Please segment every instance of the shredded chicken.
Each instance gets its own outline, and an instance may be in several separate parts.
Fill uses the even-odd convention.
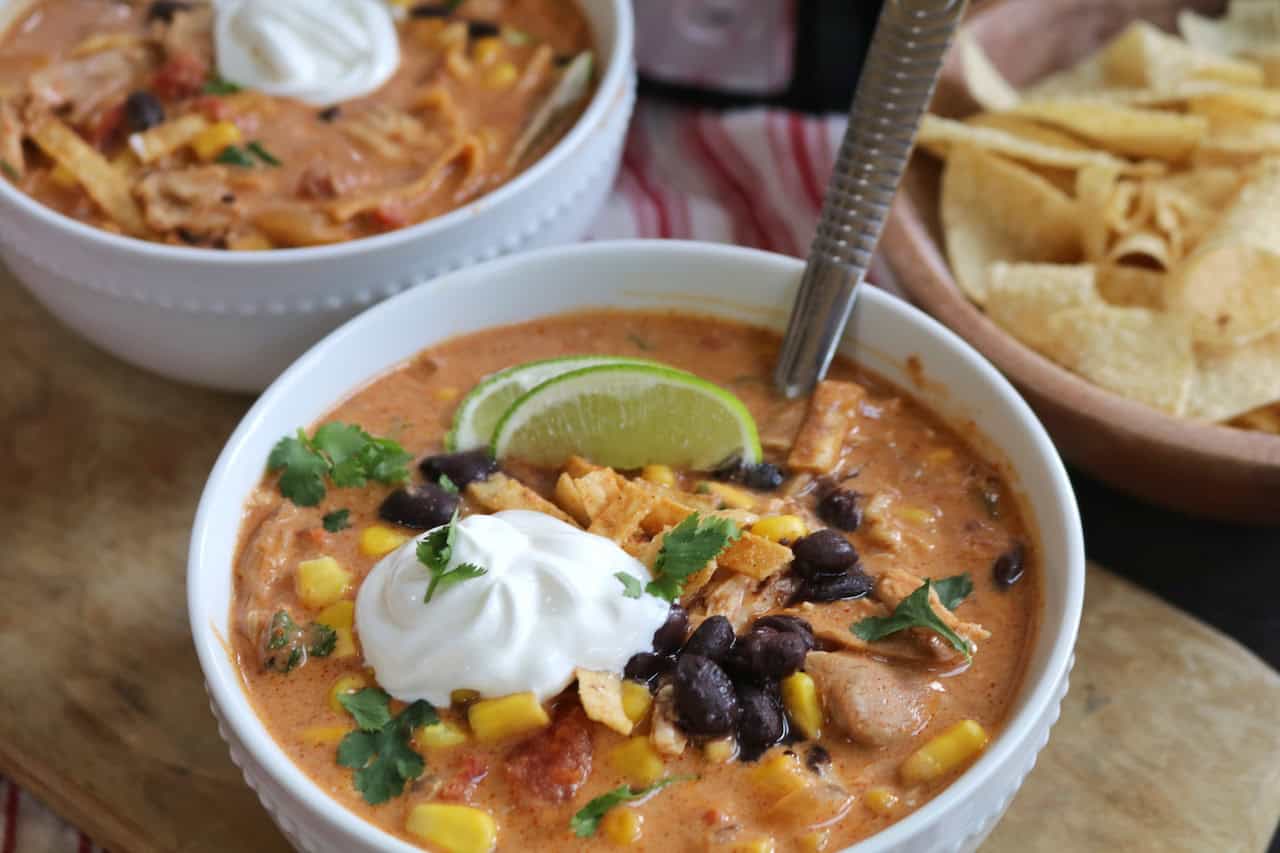
[[[167,56],[182,54],[199,57],[212,67],[213,63],[213,7],[209,5],[199,5],[191,8],[174,12],[170,22],[157,21],[155,26],[164,27],[159,37]]]
[[[149,55],[146,47],[134,46],[125,49],[101,52],[53,64],[33,73],[27,81],[33,107],[52,109],[66,109],[70,123],[79,124],[106,105],[120,101],[134,88],[149,67]]]
[[[136,193],[148,225],[160,232],[183,232],[185,237],[208,241],[224,238],[229,230],[239,219],[235,195],[229,183],[227,167],[214,165],[167,172],[152,172],[139,182]]]
[[[911,672],[865,656],[847,653],[813,652],[806,657],[805,670],[814,679],[829,720],[856,742],[872,746],[883,746],[914,735],[924,728],[932,718],[937,698],[922,674]]]
[[[661,755],[678,756],[683,753],[687,745],[687,739],[676,723],[677,717],[675,709],[674,687],[666,684],[657,693],[654,699],[654,706],[650,739],[654,747]]]

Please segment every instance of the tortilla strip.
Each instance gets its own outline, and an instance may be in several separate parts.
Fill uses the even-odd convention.
[[[132,195],[128,179],[68,126],[50,115],[45,115],[34,122],[30,130],[30,137],[49,157],[72,173],[90,198],[117,224],[132,236],[147,237],[149,230]]]
[[[163,123],[142,132],[131,134],[128,139],[128,145],[142,163],[148,164],[174,152],[188,144],[207,128],[210,123],[200,114],[188,114]]]
[[[325,209],[335,221],[346,222],[363,213],[391,203],[416,201],[437,191],[447,174],[450,163],[465,150],[467,144],[458,140],[428,166],[419,178],[404,186],[380,190],[334,201]]]
[[[811,398],[808,414],[794,443],[788,459],[788,467],[794,471],[807,471],[818,474],[831,472],[838,464],[846,435],[852,425],[858,405],[866,395],[866,390],[856,383],[825,380],[818,384]]]
[[[577,526],[573,518],[552,503],[517,480],[498,473],[483,481],[474,481],[466,487],[466,495],[491,513],[506,510],[528,510],[544,513],[567,523]]]
[[[576,668],[575,673],[578,683],[579,698],[587,717],[623,735],[631,734],[634,724],[627,715],[623,703],[621,678],[615,673]]]
[[[642,520],[649,514],[655,499],[647,492],[631,483],[624,481],[615,499],[607,504],[602,511],[592,517],[588,532],[608,538],[619,544],[629,541],[640,526]]]

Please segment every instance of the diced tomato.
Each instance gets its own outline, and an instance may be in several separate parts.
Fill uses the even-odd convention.
[[[572,710],[561,714],[552,726],[517,746],[506,759],[505,766],[517,792],[543,801],[564,802],[571,799],[590,774],[592,763],[592,739],[589,724],[581,707],[575,706]]]
[[[153,81],[152,88],[155,94],[162,99],[168,100],[190,97],[200,93],[209,75],[209,66],[206,60],[194,53],[174,53],[158,68]]]
[[[230,119],[230,111],[226,102],[222,97],[215,95],[202,95],[192,102],[193,109],[212,122]]]
[[[83,129],[86,140],[92,145],[100,149],[105,147],[117,133],[123,124],[125,116],[125,102],[121,101],[116,104],[103,110],[91,118]]]
[[[317,527],[304,530],[299,533],[300,538],[306,538],[312,545],[323,547],[328,543],[328,534],[323,528]]]
[[[378,227],[388,230],[392,230],[403,227],[410,221],[407,213],[401,206],[390,204],[383,204],[369,211],[368,216]]]
[[[488,763],[481,755],[474,753],[466,753],[460,760],[456,771],[450,780],[443,785],[438,793],[439,799],[459,801],[469,801],[477,786],[488,775]]]

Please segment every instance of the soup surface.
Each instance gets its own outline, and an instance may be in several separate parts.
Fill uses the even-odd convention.
[[[282,497],[282,483],[271,473],[247,502],[236,570],[233,647],[249,695],[274,737],[295,763],[345,807],[399,837],[428,849],[490,849],[493,835],[480,833],[455,848],[441,842],[442,822],[425,820],[424,806],[470,806],[505,850],[834,851],[885,828],[933,798],[998,734],[1021,682],[1036,628],[1040,583],[1033,540],[999,467],[901,391],[840,358],[811,400],[785,400],[773,391],[770,378],[780,339],[770,331],[687,314],[590,312],[479,332],[434,346],[355,393],[322,420],[357,425],[426,459],[427,474],[448,468],[461,485],[461,515],[540,507],[610,537],[653,569],[657,547],[689,509],[730,520],[742,537],[686,580],[671,612],[687,614],[688,626],[636,648],[624,671],[601,675],[605,694],[621,685],[626,720],[609,722],[579,679],[545,703],[546,718],[507,738],[486,737],[476,708],[498,697],[475,695],[460,683],[447,704],[436,704],[442,724],[413,739],[422,773],[372,806],[360,780],[338,762],[356,724],[341,698],[378,684],[352,626],[350,601],[388,550],[419,532],[390,522],[398,488],[329,488],[312,507]],[[487,375],[520,362],[590,353],[662,360],[730,390],[746,404],[757,423],[769,466],[727,466],[714,473],[650,467],[641,472],[604,469],[575,458],[554,470],[503,460],[500,471],[466,471],[439,454],[459,398]],[[696,695],[728,674],[739,710],[736,725],[726,730],[704,717]],[[278,641],[279,613],[288,613],[295,640],[318,623],[335,622],[337,643],[323,658]],[[957,647],[936,629],[911,627],[867,638],[851,629],[924,608],[963,642]],[[309,602],[314,591],[299,579],[305,562],[332,557],[351,583]],[[605,803],[598,827],[584,817],[613,790],[671,783],[631,802]],[[604,522],[625,494],[647,501],[629,524]],[[588,485],[613,483],[602,507],[571,497],[588,495]],[[735,645],[714,650],[716,627]]]
[[[124,2],[120,0],[37,0],[12,22],[0,43],[0,164],[7,179],[39,201],[67,215],[104,229],[171,244],[246,250],[334,243],[388,231],[440,215],[494,189],[525,168],[560,138],[580,112],[590,91],[591,40],[588,22],[572,0],[476,0],[399,6],[395,32],[400,58],[390,78],[369,94],[324,106],[264,93],[219,77],[213,5],[199,2]],[[560,109],[543,109],[570,70],[580,84]]]

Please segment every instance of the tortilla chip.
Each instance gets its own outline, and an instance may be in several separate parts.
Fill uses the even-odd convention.
[[[1234,418],[1230,423],[1231,426],[1273,434],[1280,435],[1280,402],[1257,409]]]
[[[991,266],[986,312],[992,320],[1029,347],[1042,351],[1050,339],[1048,323],[1051,316],[1064,310],[1098,304],[1095,282],[1095,267],[1090,265],[1020,264],[996,263]]]
[[[790,548],[757,535],[747,532],[728,546],[720,555],[717,560],[719,566],[761,581],[791,564],[793,556]],[[689,586],[686,582],[686,593]]]
[[[1117,240],[1107,253],[1105,260],[1112,264],[1133,265],[1166,271],[1172,267],[1177,254],[1168,237],[1150,230],[1132,232]]]
[[[1196,152],[1193,163],[1197,167],[1248,166],[1264,158],[1280,155],[1280,123],[1255,123],[1251,125],[1209,134]]]
[[[1187,412],[1189,416],[1215,421],[1224,421],[1280,400],[1280,332],[1240,347],[1218,348],[1201,348],[1197,354],[1197,368]]]
[[[1119,170],[1110,166],[1089,166],[1076,173],[1075,190],[1076,202],[1078,206],[1083,256],[1088,261],[1097,262],[1104,258],[1108,249],[1112,229],[1125,232],[1130,205],[1121,192],[1122,188],[1128,190],[1130,199],[1133,195],[1131,183],[1121,184]]]
[[[1165,308],[1165,291],[1168,281],[1168,275],[1161,271],[1134,266],[1105,264],[1097,268],[1096,281],[1097,293],[1106,303],[1120,307],[1136,307],[1159,311]]]
[[[1039,124],[1029,119],[1006,113],[981,112],[966,118],[965,123],[972,126],[992,128],[1033,143],[1071,150],[1084,151],[1090,150],[1088,145],[1067,133]],[[1070,194],[1075,191],[1076,169],[1026,163],[1027,168],[1048,181],[1064,193]]]
[[[1017,91],[997,70],[978,42],[968,30],[961,30],[956,41],[956,47],[960,59],[963,77],[970,95],[983,109],[999,111],[1013,108],[1019,103],[1020,97]]]
[[[1132,157],[1154,158],[1167,161],[1178,161],[1187,159],[1208,132],[1208,122],[1206,118],[1165,111],[1124,106],[1081,97],[1023,102],[1013,113],[1039,120],[1081,136],[1115,153]]]
[[[941,217],[947,253],[958,283],[966,294],[980,305],[986,301],[986,271],[992,262],[1074,262],[1081,256],[1081,234],[1076,205],[1071,198],[1047,181],[1015,163],[972,148],[956,148],[945,167],[941,195]]]
[[[1198,49],[1215,53],[1224,56],[1269,54],[1280,41],[1280,7],[1272,0],[1234,0],[1229,5],[1227,14],[1220,18],[1208,18],[1187,10],[1180,12],[1177,20],[1178,30],[1187,43]]]
[[[1161,174],[1164,170],[1163,164],[1152,161],[1133,163],[1113,156],[1105,152],[1074,147],[1065,148],[1021,137],[1001,129],[947,119],[927,113],[923,119],[917,139],[918,145],[945,160],[956,147],[973,147],[1028,164],[1065,169],[1076,169],[1091,165],[1112,165],[1127,174]]]
[[[1194,375],[1194,362],[1189,338],[1184,327],[1176,318],[1144,309],[1094,305],[1088,307],[1065,309],[1048,320],[1049,341],[1045,353],[1064,366],[1107,390],[1176,415],[1185,413]]]
[[[586,670],[578,667],[575,671],[578,683],[579,699],[587,717],[594,721],[599,722],[622,735],[629,735],[632,731],[634,724],[627,715],[623,703],[621,678],[616,673]]]
[[[1210,80],[1237,85],[1252,86],[1261,85],[1263,78],[1262,68],[1253,63],[1228,57],[1207,49],[1194,47],[1144,21],[1136,21],[1106,45],[1101,54],[1102,73],[1108,85],[1114,87],[1146,88],[1161,91],[1169,91],[1189,80]]]
[[[1280,203],[1280,160],[1270,160],[1239,193],[1234,201],[1179,269],[1170,289],[1170,307],[1187,317],[1196,340],[1214,346],[1240,345],[1280,330]]]

